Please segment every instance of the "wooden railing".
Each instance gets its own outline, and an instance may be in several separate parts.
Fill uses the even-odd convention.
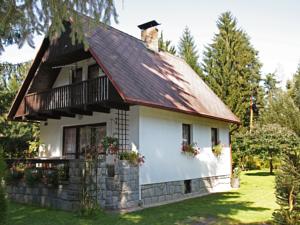
[[[73,84],[54,88],[50,90],[29,94],[25,96],[25,114],[29,114],[33,112],[44,112],[54,110],[64,109],[73,107],[77,107],[101,103],[103,101],[108,100],[109,94],[109,79],[105,76],[92,79]]]

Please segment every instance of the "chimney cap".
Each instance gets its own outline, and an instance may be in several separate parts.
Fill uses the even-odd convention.
[[[151,20],[153,21],[150,21],[140,25],[138,25],[138,28],[142,29],[140,30],[145,30],[151,27],[153,27],[159,25],[161,25],[155,20]]]

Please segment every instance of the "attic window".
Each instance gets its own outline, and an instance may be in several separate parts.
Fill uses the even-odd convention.
[[[212,147],[218,145],[219,143],[219,129],[217,128],[211,128],[211,139]]]
[[[72,83],[77,83],[82,81],[82,68],[79,68],[72,71]]]
[[[100,76],[105,76],[104,72],[103,71],[99,66],[98,64],[94,64],[89,66],[88,67],[88,79],[92,79],[96,78]]]
[[[191,180],[184,180],[184,192],[185,194],[190,193],[191,193]]]
[[[191,125],[189,124],[182,124],[182,143],[186,145],[187,144],[191,144]]]

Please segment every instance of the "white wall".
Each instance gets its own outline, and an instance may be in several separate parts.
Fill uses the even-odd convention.
[[[67,85],[71,83],[71,77],[70,70],[75,68],[75,64],[74,63],[74,67],[68,67],[70,66],[64,67],[62,68],[53,85],[53,88],[62,86]],[[90,58],[88,59],[76,62],[77,69],[78,68],[82,68],[83,70],[83,80],[86,80],[87,78],[87,74],[88,66],[94,64],[95,62],[96,61],[92,58]]]
[[[88,124],[103,123],[105,122],[107,126],[107,135],[114,135],[115,129],[116,123],[115,125],[116,111],[118,110],[111,110],[110,114],[104,113],[93,112],[93,116],[78,116],[77,114],[75,118],[62,117],[60,120],[49,119],[46,126],[44,122],[41,122],[40,127],[41,130],[40,135],[41,142],[43,143],[47,151],[50,154],[49,157],[62,157],[63,137],[63,127],[66,126],[81,125]],[[129,145],[138,147],[138,106],[130,107],[130,111],[128,112],[129,118],[129,133],[128,131],[129,139]]]
[[[140,136],[139,145],[139,150],[141,154],[145,156],[145,162],[140,168],[140,184],[145,184],[181,180],[220,175],[229,175],[231,171],[230,159],[229,136],[229,129],[227,123],[220,122],[213,120],[191,116],[179,113],[145,107],[139,107],[140,118],[139,135]],[[185,155],[181,153],[182,135],[182,123],[192,124],[192,142],[196,142],[200,149],[200,154],[194,158]],[[219,159],[215,157],[211,150],[211,127],[215,127],[219,128],[219,136],[221,143],[225,146]]]

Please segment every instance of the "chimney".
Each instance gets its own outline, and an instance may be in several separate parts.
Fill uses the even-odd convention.
[[[137,26],[141,29],[141,39],[144,43],[145,41],[146,46],[150,49],[157,52],[159,51],[158,40],[159,40],[158,35],[158,28],[157,30],[156,26],[161,25],[154,20],[151,21]]]

